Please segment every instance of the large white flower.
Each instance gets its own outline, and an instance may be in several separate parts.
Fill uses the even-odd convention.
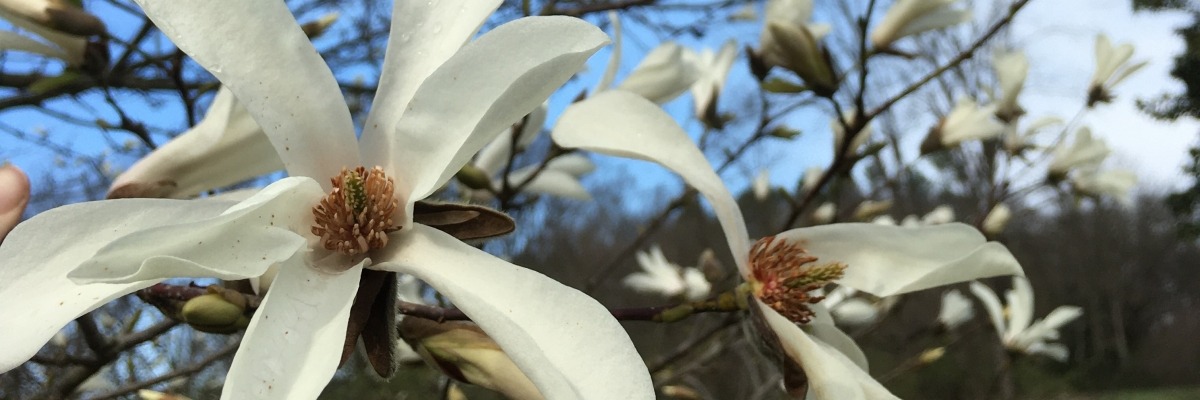
[[[6,267],[0,270],[0,331],[5,332],[6,350],[0,354],[0,370],[10,370],[29,358],[66,323],[114,298],[170,277],[212,277],[237,280],[257,276],[276,263],[280,270],[246,332],[223,388],[223,398],[315,398],[333,375],[343,351],[349,314],[365,268],[411,274],[425,281],[458,306],[494,339],[547,398],[651,398],[653,389],[646,369],[624,330],[597,301],[540,274],[500,260],[435,229],[413,222],[413,204],[441,186],[491,137],[538,106],[608,40],[599,30],[577,19],[562,17],[529,18],[502,25],[460,49],[500,1],[396,2],[392,30],[375,104],[359,141],[335,79],[282,2],[139,0],[139,4],[167,36],[233,91],[270,138],[291,177],[272,184],[245,201],[124,199],[76,204],[48,211],[18,226],[0,248]],[[361,165],[380,165],[373,169],[346,170]]]
[[[1080,127],[1076,132],[1074,141],[1069,145],[1064,141],[1060,143],[1053,151],[1053,158],[1048,169],[1051,179],[1060,179],[1073,169],[1080,169],[1095,168],[1107,158],[1111,151],[1103,139],[1094,138],[1088,127]]]
[[[686,55],[692,60],[699,72],[698,78],[691,88],[694,104],[694,115],[701,120],[707,120],[711,117],[719,117],[717,111],[717,103],[726,82],[728,74],[737,56],[737,45],[735,41],[728,39],[715,54],[711,49],[705,49],[697,53],[690,52]]]
[[[786,354],[803,368],[809,380],[811,393],[820,399],[895,398],[866,372],[866,358],[849,337],[835,328],[822,307],[806,308],[809,286],[830,281],[880,297],[885,297],[985,276],[1022,273],[1019,264],[1000,243],[988,243],[978,231],[960,223],[913,229],[862,223],[828,225],[790,230],[762,240],[751,248],[744,220],[735,200],[701,152],[673,119],[652,103],[625,91],[608,91],[572,105],[564,112],[552,134],[559,145],[656,162],[675,172],[708,199],[722,227],[741,276],[751,285],[755,300],[750,307],[757,309],[780,340]],[[779,311],[793,316],[812,320],[802,328]]]
[[[932,129],[921,146],[922,153],[927,153],[946,148],[952,147],[966,141],[991,139],[1004,133],[1005,126],[996,119],[997,108],[995,105],[979,106],[973,99],[964,98],[959,100],[949,114],[945,117]]]
[[[1114,198],[1124,205],[1129,205],[1131,201],[1130,191],[1137,184],[1137,176],[1132,171],[1124,170],[1110,170],[1100,171],[1093,169],[1084,169],[1079,171],[1070,178],[1071,184],[1075,191],[1082,195],[1095,197],[1110,196]]]
[[[1096,69],[1090,81],[1087,101],[1088,107],[1098,103],[1106,103],[1112,100],[1112,88],[1146,65],[1149,61],[1143,61],[1135,63],[1128,63],[1134,52],[1133,44],[1126,43],[1115,47],[1106,36],[1102,34],[1097,36],[1095,44]]]
[[[63,60],[73,66],[79,66],[84,62],[87,49],[87,36],[104,34],[106,30],[104,24],[96,17],[82,10],[76,5],[64,0],[0,0],[0,18],[7,21],[14,26],[39,36],[42,40],[36,40],[11,31],[0,31],[0,50],[14,50],[38,54]]]
[[[992,289],[980,282],[971,282],[970,289],[983,304],[999,336],[1006,348],[1028,354],[1043,354],[1064,363],[1069,355],[1067,347],[1060,343],[1047,343],[1059,338],[1058,328],[1082,316],[1082,309],[1074,306],[1060,306],[1054,310],[1044,319],[1033,322],[1034,305],[1032,288],[1025,277],[1013,277],[1013,289],[1007,292],[1008,312],[1001,306],[1000,299]]]

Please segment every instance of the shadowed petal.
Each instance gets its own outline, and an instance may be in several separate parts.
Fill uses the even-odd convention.
[[[898,399],[872,377],[866,371],[839,350],[806,334],[801,328],[769,307],[756,300],[754,306],[758,307],[770,328],[774,331],[788,356],[797,362],[803,369],[809,380],[809,397],[821,400],[859,399]]]
[[[648,372],[625,331],[606,309],[593,299],[534,271],[512,265],[432,228],[417,224],[413,229],[393,236],[393,242],[375,260],[383,262],[372,267],[413,274],[428,283],[458,306],[494,339],[548,399],[653,399],[653,390]]]
[[[500,4],[500,0],[444,0],[440,1],[398,1],[393,4],[391,28],[381,76],[371,110],[365,124],[359,147],[364,159],[384,159],[373,153],[389,146],[396,141],[394,137],[395,127],[413,96],[425,79],[463,46],[485,20]]]
[[[173,277],[214,277],[224,279],[244,279],[261,275],[272,264],[284,261],[308,246],[307,239],[294,232],[307,232],[312,225],[312,206],[325,194],[311,178],[293,177],[281,180],[263,189],[250,198],[231,207],[219,216],[180,224],[174,224],[138,231],[120,238],[97,251],[95,255],[70,274],[71,278],[81,282],[126,282]]]
[[[991,288],[981,283],[972,281],[969,285],[970,290],[980,301],[983,305],[993,325],[997,332],[997,338],[1002,340],[1005,336],[1006,324],[1001,303],[999,298]]]
[[[341,168],[360,165],[354,128],[342,94],[330,70],[298,25],[284,2],[268,1],[211,0],[203,1],[137,0],[148,17],[182,50],[229,87],[267,134],[290,175],[313,177],[327,187],[327,179],[337,174]]]
[[[503,129],[537,108],[554,91],[579,70],[590,55],[607,42],[607,37],[595,27],[581,20],[567,17],[531,17],[517,20],[499,27],[466,46],[430,76],[415,93],[397,126],[392,142],[380,147],[366,161],[381,165],[396,176],[397,193],[411,194],[409,201],[424,198],[443,184],[467,162],[469,158]]]
[[[254,315],[231,365],[222,392],[222,399],[316,399],[332,377],[337,368],[345,338],[350,309],[359,284],[362,263],[340,273],[327,273],[304,264],[305,255],[298,254],[283,264],[263,302]]]
[[[553,139],[561,146],[656,162],[677,173],[690,185],[695,188],[709,200],[721,224],[733,255],[743,276],[747,274],[746,257],[749,253],[749,241],[743,217],[733,197],[700,151],[678,124],[657,105],[637,95],[619,90],[609,90],[573,105],[565,111],[552,133]]]
[[[128,234],[169,223],[182,223],[214,217],[231,206],[232,202],[205,200],[182,201],[149,199],[131,199],[80,203],[61,207],[41,213],[19,225],[11,232],[0,247],[0,301],[0,332],[4,332],[5,351],[0,351],[0,373],[14,368],[30,358],[65,325],[76,318],[111,300],[156,282],[145,281],[128,284],[76,284],[67,278],[67,273],[91,257],[99,249]]]
[[[883,297],[980,278],[1004,275],[1024,275],[1020,265],[1002,244],[987,241],[976,229],[961,223],[908,228],[867,223],[846,223],[796,229],[780,233],[777,237],[800,245],[810,254],[819,258],[819,263],[840,262],[847,264],[844,277],[838,280],[840,284]]]
[[[283,164],[264,132],[229,90],[223,87],[217,93],[204,118],[192,128],[147,155],[115,179],[109,193],[109,198],[134,197],[153,197],[184,198],[194,196],[205,191],[230,185],[269,172],[282,169]],[[140,188],[147,188],[157,193],[147,193]]]

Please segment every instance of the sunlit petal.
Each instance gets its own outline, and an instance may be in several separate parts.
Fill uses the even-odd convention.
[[[298,25],[284,2],[223,0],[197,1],[137,0],[146,14],[177,46],[229,87],[267,134],[291,176],[310,176],[328,185],[327,179],[344,167],[359,165],[354,128],[342,94],[330,70]]]
[[[409,192],[412,199],[424,198],[443,184],[466,163],[468,159],[505,127],[517,121],[541,105],[548,96],[579,70],[590,55],[607,42],[607,36],[593,26],[577,19],[565,17],[532,17],[514,21],[496,28],[463,48],[427,79],[414,95],[397,126],[394,140],[365,160],[382,166],[397,177],[397,192]]]
[[[601,93],[571,106],[564,113],[552,133],[554,140],[563,147],[578,148],[612,155],[656,162],[681,175],[688,184],[694,187],[708,199],[716,213],[742,275],[748,274],[744,259],[749,253],[749,241],[743,217],[733,197],[700,151],[678,124],[657,105],[632,93],[616,90]]]
[[[654,395],[649,375],[626,332],[604,307],[588,296],[531,270],[512,265],[432,228],[416,225],[412,230],[393,236],[394,243],[377,256],[375,267],[413,274],[431,285],[479,324],[507,353],[549,399],[649,399]]]
[[[91,257],[97,250],[130,233],[170,223],[183,223],[214,217],[234,203],[206,200],[182,201],[146,199],[77,203],[57,208],[41,213],[15,228],[0,246],[0,260],[5,260],[0,272],[0,322],[0,332],[4,332],[5,351],[0,352],[0,371],[10,370],[28,359],[70,321],[113,299],[154,283],[150,281],[127,284],[76,284],[67,278],[67,273]]]
[[[222,392],[222,399],[315,399],[333,376],[343,349],[350,309],[357,291],[361,274],[361,264],[341,273],[327,273],[304,264],[304,255],[299,254],[284,263],[262,303],[255,313],[231,365]]]

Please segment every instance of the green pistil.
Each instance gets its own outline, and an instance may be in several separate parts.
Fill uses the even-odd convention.
[[[360,214],[366,208],[367,198],[365,191],[365,186],[363,177],[356,171],[347,171],[344,176],[343,188],[346,201],[349,206],[353,209],[356,216]]]

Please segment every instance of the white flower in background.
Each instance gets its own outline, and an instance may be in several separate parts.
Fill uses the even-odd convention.
[[[30,183],[28,178],[22,170],[13,165],[2,165],[0,169],[0,242],[2,242],[8,233],[19,223],[30,198]]]
[[[763,169],[759,171],[752,184],[752,189],[755,199],[759,201],[765,201],[770,193],[770,183],[768,170]]]
[[[503,348],[547,398],[652,398],[651,380],[627,334],[604,307],[588,296],[535,272],[502,261],[436,229],[413,222],[413,206],[448,181],[477,150],[508,125],[534,110],[608,39],[585,21],[564,17],[528,17],[499,26],[464,46],[500,1],[396,2],[391,37],[406,40],[390,40],[374,105],[359,141],[336,81],[283,2],[204,1],[186,2],[143,0],[138,2],[165,35],[230,88],[264,129],[291,176],[266,187],[245,201],[128,199],[73,204],[42,213],[15,229],[0,248],[6,267],[0,273],[0,331],[5,332],[6,350],[0,354],[0,371],[11,370],[29,358],[65,324],[108,301],[170,277],[212,277],[229,280],[257,277],[276,264],[279,272],[248,327],[223,386],[223,398],[315,399],[333,376],[347,340],[348,317],[365,270],[407,273],[423,280],[465,312]]]
[[[982,230],[988,235],[993,236],[998,235],[1003,232],[1008,223],[1011,218],[1011,210],[1007,205],[1000,203],[993,207],[991,211],[987,214],[982,223]]]
[[[667,260],[659,246],[655,245],[647,252],[637,252],[636,258],[643,271],[633,273],[625,277],[623,281],[624,285],[638,292],[658,295],[670,298],[679,297],[691,301],[702,300],[710,294],[711,284],[705,277],[703,272],[696,268],[692,267],[683,268]]]
[[[836,205],[831,202],[826,202],[813,211],[812,217],[813,223],[818,225],[831,223],[836,216]]]
[[[946,224],[955,222],[955,212],[949,205],[942,205],[937,207],[936,207],[930,212],[923,216],[921,220],[922,224],[929,225],[933,225]]]
[[[1098,171],[1094,169],[1081,169],[1070,178],[1071,186],[1076,192],[1086,196],[1097,197],[1107,196],[1115,198],[1122,204],[1127,205],[1131,204],[1131,189],[1137,184],[1137,176],[1132,171],[1124,170],[1114,170]]]
[[[1075,140],[1068,146],[1064,140],[1053,151],[1053,158],[1048,169],[1051,180],[1059,180],[1066,176],[1071,170],[1093,168],[1097,167],[1112,152],[1101,138],[1094,138],[1089,128],[1085,126],[1080,128],[1076,131]]]
[[[1059,338],[1058,328],[1082,316],[1082,309],[1074,306],[1061,306],[1052,311],[1045,319],[1032,322],[1034,308],[1032,288],[1025,277],[1013,277],[1013,289],[1007,292],[1007,309],[1003,308],[997,295],[990,287],[978,282],[970,282],[970,289],[985,307],[998,335],[1007,349],[1031,355],[1042,354],[1064,363],[1069,354],[1065,345],[1058,343],[1048,343]]]
[[[975,140],[985,140],[1000,136],[1005,131],[1005,125],[996,119],[997,109],[996,105],[980,106],[967,97],[959,100],[951,112],[934,127],[921,145],[921,153],[929,153],[946,148],[951,148],[963,142]]]
[[[1007,124],[1003,139],[1003,146],[1008,153],[1014,156],[1021,156],[1025,150],[1038,147],[1035,138],[1045,129],[1056,125],[1061,126],[1065,123],[1061,118],[1050,116],[1042,117],[1026,125],[1023,130],[1018,130],[1016,124]]]
[[[855,327],[868,325],[877,321],[885,309],[874,303],[864,298],[856,296],[857,290],[843,286],[838,286],[826,295],[822,303],[830,312],[835,321],[842,325]],[[822,290],[813,292],[819,296]]]
[[[978,231],[960,223],[917,229],[909,229],[861,223],[828,225],[790,230],[761,240],[751,247],[744,220],[735,200],[707,160],[679,125],[655,104],[628,93],[611,90],[572,105],[562,114],[552,138],[562,146],[655,161],[676,173],[708,200],[722,227],[741,276],[747,281],[755,300],[750,308],[763,317],[789,358],[804,369],[812,396],[818,399],[875,398],[896,398],[866,372],[866,358],[850,338],[835,327],[821,305],[810,305],[811,291],[832,282],[881,298],[984,276],[1021,274],[1021,267],[1000,243],[988,243]]]
[[[84,63],[87,50],[87,36],[106,34],[105,25],[96,17],[82,10],[78,5],[66,0],[0,0],[0,18],[21,29],[40,37],[43,40],[36,40],[11,31],[0,31],[0,50],[13,50],[38,54],[66,61],[68,65],[79,66]]]
[[[224,187],[241,181],[248,177],[283,169],[283,162],[274,150],[270,141],[251,115],[228,88],[222,87],[215,96],[204,118],[194,126],[141,159],[114,180],[109,192],[108,198],[185,198],[192,197],[212,188]]]
[[[873,131],[873,124],[869,123],[856,134],[851,144],[847,148],[844,156],[851,157],[858,155],[859,151],[868,141]],[[839,119],[834,118],[830,123],[833,134],[833,150],[835,154],[841,149],[846,135],[845,130]],[[850,124],[855,124],[854,120],[858,113],[856,110],[848,110],[842,117]]]
[[[1009,122],[1013,121],[1024,113],[1024,109],[1020,106],[1018,99],[1028,74],[1029,64],[1025,54],[1020,51],[997,52],[993,57],[993,66],[999,86],[1000,95],[994,103],[996,107],[996,115],[1001,119]]]
[[[824,168],[818,167],[811,167],[806,169],[802,179],[802,189],[806,192],[813,191],[825,172]]]
[[[896,0],[888,10],[879,24],[872,30],[870,37],[875,50],[880,51],[890,48],[893,43],[902,38],[924,32],[948,27],[971,20],[970,10],[950,8],[959,0]]]
[[[522,152],[541,133],[546,117],[546,104],[542,104],[524,119],[519,133],[512,127],[507,127],[494,139],[482,148],[470,165],[463,170],[473,169],[480,174],[478,181],[472,183],[473,189],[468,190],[469,197],[476,201],[485,201],[491,197],[491,193],[501,191],[504,184],[504,171],[514,149]],[[595,167],[587,157],[575,153],[554,158],[543,167],[539,163],[518,168],[510,172],[507,177],[510,187],[516,189],[519,185],[521,192],[527,193],[551,195],[582,200],[590,200],[591,196],[580,182],[582,176],[594,171]],[[490,190],[484,189],[483,185],[490,185]],[[518,135],[514,144],[513,134]],[[471,178],[463,178],[460,174],[460,181]]]
[[[821,93],[830,92],[836,88],[837,78],[826,56],[826,51],[819,42],[830,30],[828,25],[810,23],[813,7],[812,0],[769,0],[766,5],[765,19],[760,37],[759,55],[767,67],[780,66],[795,72],[811,89]]]
[[[1099,103],[1110,103],[1113,97],[1112,90],[1115,86],[1146,65],[1148,61],[1129,63],[1134,51],[1133,45],[1128,43],[1114,47],[1106,35],[1101,34],[1097,36],[1095,44],[1096,68],[1089,84],[1087,103],[1089,107]]]
[[[718,101],[727,79],[728,74],[737,56],[737,45],[735,41],[729,40],[722,45],[719,51],[715,53],[710,49],[705,49],[697,53],[687,52],[684,57],[690,58],[698,70],[698,78],[691,87],[691,92],[694,102],[694,115],[699,119],[706,121],[719,117],[717,110]]]
[[[754,3],[747,3],[730,16],[730,21],[756,21],[758,18],[758,14]]]
[[[702,75],[696,64],[691,59],[695,57],[686,55],[692,51],[674,42],[664,42],[649,53],[617,87],[617,89],[625,90],[639,95],[658,104],[663,104],[679,96],[692,87]]]
[[[881,215],[876,217],[871,220],[871,223],[888,226],[898,226],[899,224],[895,219],[895,218],[890,215]]]
[[[858,221],[867,221],[872,219],[877,216],[887,212],[892,206],[892,201],[888,200],[865,200],[858,205],[853,214],[853,218]]]
[[[974,311],[972,302],[957,289],[953,289],[943,293],[941,307],[937,319],[940,324],[947,329],[954,329],[974,317]]]

